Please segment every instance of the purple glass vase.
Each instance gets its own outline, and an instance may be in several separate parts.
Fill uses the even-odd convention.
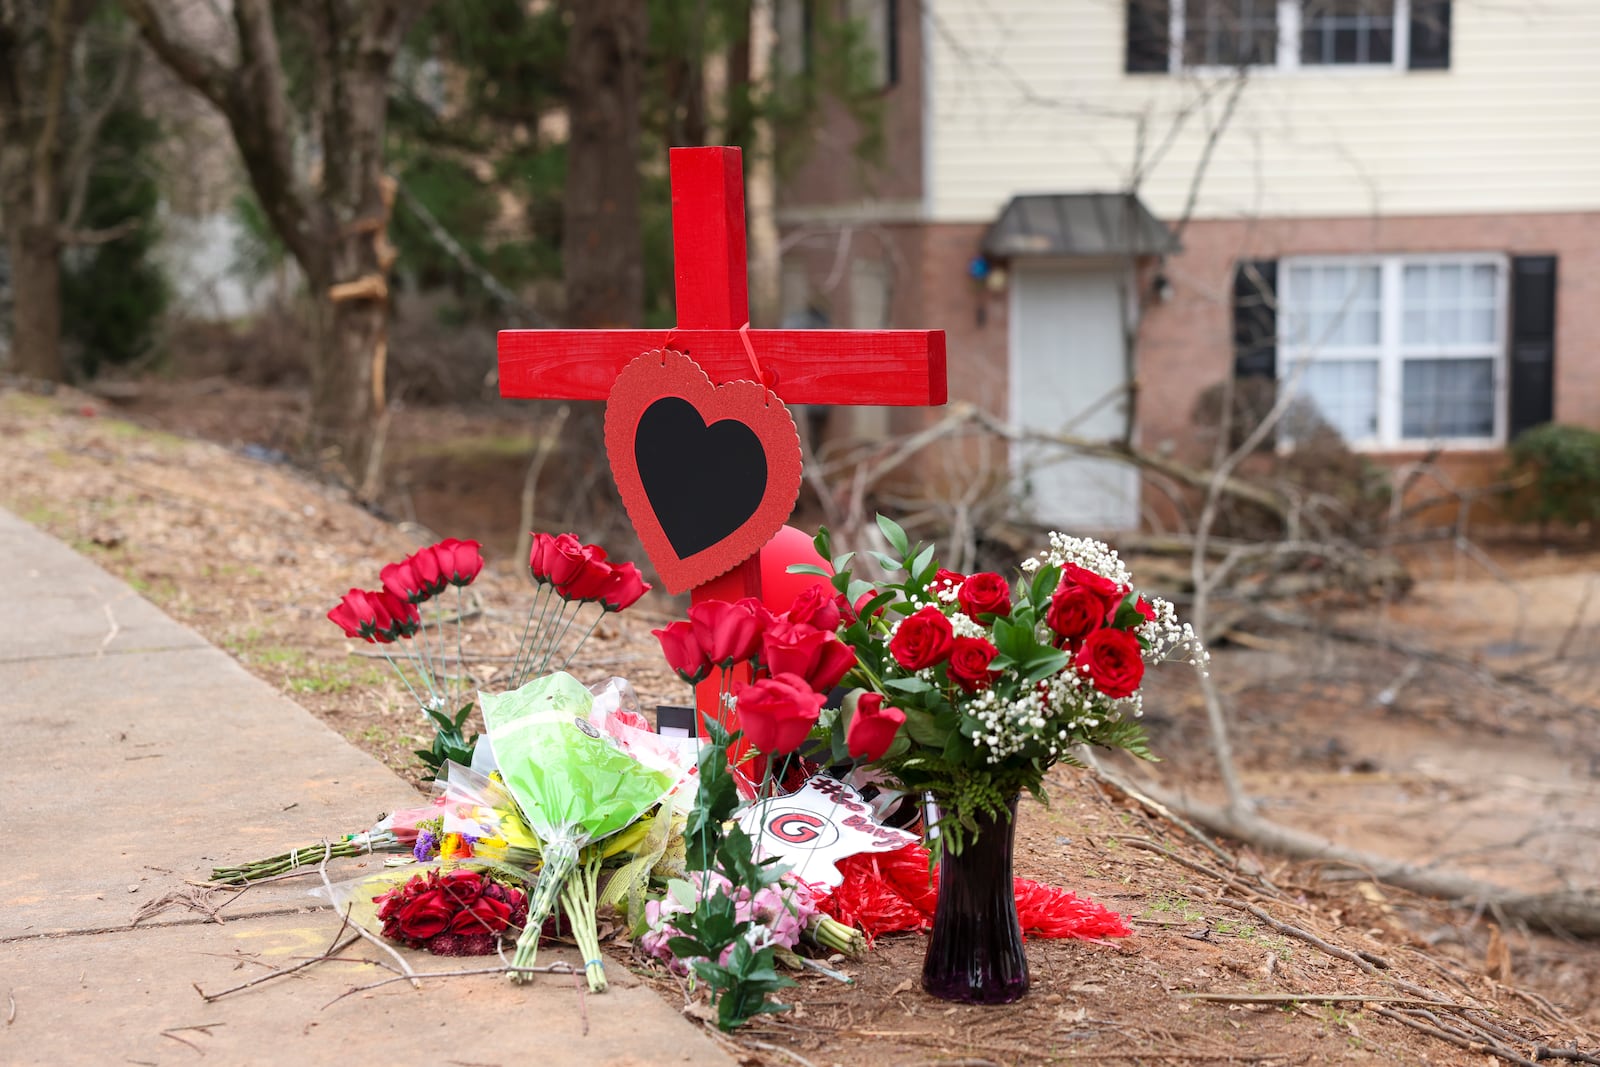
[[[978,834],[967,834],[960,854],[944,853],[939,865],[936,909],[923,968],[922,987],[937,999],[970,1004],[1002,1004],[1019,1000],[1029,989],[1029,971],[1016,905],[1012,865],[1017,797],[1011,797],[1005,818],[977,815]]]

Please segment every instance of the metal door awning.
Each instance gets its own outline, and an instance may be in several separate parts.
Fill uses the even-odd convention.
[[[981,253],[989,259],[1004,260],[1019,257],[1099,257],[1161,255],[1179,252],[1182,248],[1164,223],[1155,217],[1136,196],[1120,193],[1021,194],[1012,198],[983,237]]]

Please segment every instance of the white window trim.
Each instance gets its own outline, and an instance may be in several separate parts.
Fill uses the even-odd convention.
[[[1412,452],[1441,447],[1462,451],[1501,449],[1506,444],[1509,413],[1508,357],[1510,330],[1509,284],[1510,258],[1504,254],[1445,252],[1379,255],[1287,257],[1279,260],[1280,302],[1277,317],[1277,370],[1280,383],[1294,379],[1302,363],[1378,358],[1377,435],[1347,443],[1353,450],[1373,452]],[[1497,338],[1490,344],[1463,344],[1427,353],[1407,353],[1402,339],[1404,323],[1403,276],[1405,265],[1416,263],[1470,266],[1491,265],[1496,269]],[[1380,271],[1379,345],[1374,348],[1321,350],[1316,343],[1296,345],[1285,333],[1292,309],[1286,303],[1288,272],[1297,267],[1329,267],[1378,267]],[[1403,421],[1401,376],[1405,359],[1491,358],[1493,362],[1493,436],[1487,437],[1402,438]]]
[[[1303,0],[1277,0],[1278,41],[1274,63],[1248,66],[1247,70],[1255,74],[1290,74],[1316,72],[1341,77],[1408,72],[1410,10],[1411,0],[1394,0],[1393,55],[1391,63],[1341,64],[1301,64],[1300,53]],[[1233,73],[1238,68],[1218,65],[1186,65],[1183,60],[1184,49],[1186,0],[1170,0],[1168,73],[1187,73],[1205,76],[1219,76]]]

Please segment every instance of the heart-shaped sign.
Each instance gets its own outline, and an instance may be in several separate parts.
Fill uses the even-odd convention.
[[[792,511],[801,483],[801,455],[797,431],[789,411],[770,389],[750,380],[714,385],[690,356],[665,348],[644,353],[624,367],[610,391],[605,421],[606,449],[621,497],[644,547],[667,589],[674,594],[702,585],[755,555],[779,530]]]

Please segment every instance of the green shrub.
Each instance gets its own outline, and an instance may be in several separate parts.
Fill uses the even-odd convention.
[[[1531,490],[1519,496],[1518,502],[1526,517],[1545,523],[1555,521],[1572,526],[1600,521],[1600,432],[1582,427],[1549,423],[1530,429],[1517,437],[1509,450],[1515,473],[1534,472],[1535,479]]]

